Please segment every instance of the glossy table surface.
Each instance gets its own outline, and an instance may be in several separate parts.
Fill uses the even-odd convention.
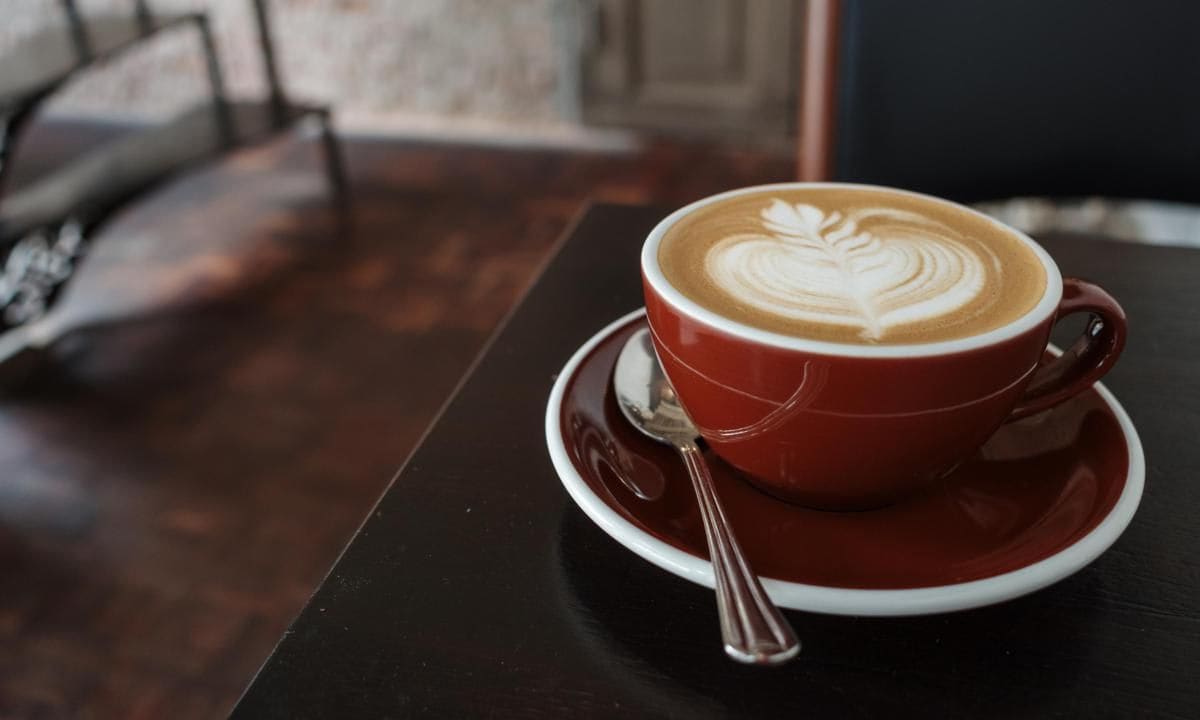
[[[1041,238],[1065,273],[1099,281],[1122,301],[1132,329],[1124,358],[1106,380],[1138,426],[1147,457],[1146,494],[1132,525],[1109,551],[1086,569],[1046,590],[997,606],[954,614],[902,619],[866,619],[787,613],[806,647],[793,664],[770,670],[735,666],[721,652],[711,591],[686,583],[627,552],[597,528],[570,502],[548,460],[542,431],[545,402],[556,373],[575,348],[611,320],[641,304],[636,255],[643,238],[665,209],[597,205],[587,211],[487,349],[244,694],[233,717],[356,717],[763,716],[1096,717],[1119,716],[1194,717],[1200,706],[1200,494],[1200,307],[1196,302],[1200,251],[1063,236]],[[378,382],[420,382],[420,378],[381,377]]]

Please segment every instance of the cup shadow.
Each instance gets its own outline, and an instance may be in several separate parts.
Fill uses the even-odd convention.
[[[875,716],[884,711],[940,716],[1018,717],[1035,708],[1040,712],[1069,711],[1083,662],[1097,633],[1091,632],[1103,593],[1101,576],[1086,570],[1038,593],[999,605],[956,613],[908,618],[859,618],[784,611],[804,646],[797,660],[778,668],[747,667],[731,661],[722,653],[713,592],[668,574],[628,552],[593,525],[579,509],[570,505],[561,517],[556,557],[562,605],[581,643],[617,685],[629,690],[649,709],[660,708],[671,715],[732,714],[739,716],[777,716],[782,708],[840,716]]]

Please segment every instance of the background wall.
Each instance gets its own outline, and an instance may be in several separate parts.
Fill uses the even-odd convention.
[[[268,0],[284,85],[293,96],[328,101],[337,107],[340,125],[351,128],[376,129],[451,120],[469,123],[512,125],[561,124],[556,94],[559,80],[553,13],[562,0]],[[162,37],[146,47],[81,78],[49,106],[49,113],[151,119],[178,109],[205,92],[205,74],[195,34],[181,30]],[[233,94],[253,94],[263,91],[250,0],[148,0],[151,8],[166,11],[207,7],[212,17],[227,83]],[[62,17],[59,0],[0,0],[0,56],[21,38]],[[77,0],[83,12],[131,10],[133,0]]]

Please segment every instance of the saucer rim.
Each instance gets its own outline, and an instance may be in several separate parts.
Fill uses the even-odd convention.
[[[866,616],[907,616],[959,611],[998,603],[1034,592],[1071,575],[1088,565],[1110,547],[1129,525],[1139,505],[1144,490],[1145,460],[1141,442],[1133,423],[1117,398],[1099,381],[1093,387],[1116,418],[1127,444],[1128,469],[1124,487],[1115,505],[1092,530],[1072,544],[1032,564],[997,575],[961,583],[901,589],[863,589],[799,583],[760,576],[763,587],[775,603],[786,608],[835,615]],[[598,331],[576,350],[557,375],[547,403],[545,419],[546,444],[554,467],[569,496],[598,527],[624,547],[653,564],[677,576],[703,586],[714,588],[711,562],[677,548],[643,530],[621,516],[593,492],[571,462],[561,432],[561,408],[567,385],[587,356],[609,336],[645,314],[644,307],[625,314]]]

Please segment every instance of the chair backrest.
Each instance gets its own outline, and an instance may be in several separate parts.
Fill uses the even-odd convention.
[[[263,73],[270,101],[280,112],[287,103],[280,80],[272,34],[270,15],[266,0],[249,0],[255,23],[256,34],[259,45]],[[134,0],[135,15],[140,21],[149,22],[152,16],[148,0]],[[62,0],[74,24],[78,21],[79,15],[75,5],[76,0]],[[206,46],[206,51],[215,54],[215,50]],[[211,44],[211,38],[206,38],[205,42]]]
[[[77,0],[59,0],[67,17],[68,23],[73,26],[82,26],[82,18],[78,9]],[[151,14],[146,0],[133,0],[133,9],[135,17],[144,20],[149,18]]]
[[[274,46],[271,34],[270,18],[266,0],[251,0],[254,13],[264,73],[270,100],[277,110],[282,111],[283,107],[286,102],[280,81]]]
[[[910,188],[968,201],[1027,195],[1137,197],[1200,203],[1200,3],[1165,0],[1007,0],[1000,2],[854,0],[811,0],[804,103],[827,102],[828,107],[801,109],[801,177],[877,183]]]
[[[89,57],[92,52],[89,38],[82,17],[74,0],[59,0],[66,18],[68,27],[77,57],[81,59]]]

